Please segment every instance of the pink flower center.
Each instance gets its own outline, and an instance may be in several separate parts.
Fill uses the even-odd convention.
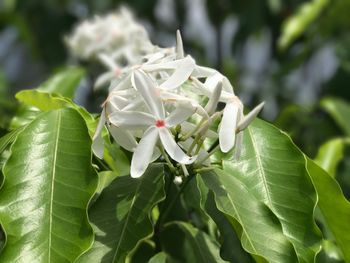
[[[155,125],[158,129],[159,128],[165,127],[165,121],[161,119],[157,120],[156,119]]]

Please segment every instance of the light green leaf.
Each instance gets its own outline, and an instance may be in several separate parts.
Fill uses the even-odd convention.
[[[239,160],[226,160],[223,164],[224,170],[233,176],[237,177],[245,186],[250,194],[254,195],[256,199],[268,206],[272,212],[277,218],[282,227],[283,234],[292,242],[300,262],[313,262],[316,254],[319,250],[320,246],[320,233],[314,221],[314,211],[316,204],[316,192],[313,186],[307,171],[305,157],[301,152],[292,142],[289,136],[272,125],[257,119],[244,131],[244,143],[241,156]]]
[[[69,98],[73,98],[76,90],[81,80],[85,73],[83,68],[75,67],[70,67],[62,70],[51,77],[41,85],[38,88],[38,90],[49,93],[56,93]]]
[[[344,154],[345,140],[340,138],[336,138],[338,139],[332,139],[323,144],[319,149],[317,155],[315,159],[315,162],[326,171],[327,171],[330,176],[335,177],[338,164],[343,160]]]
[[[250,193],[246,186],[234,175],[218,169],[213,172],[209,172],[202,174],[200,178],[207,187],[214,192],[217,208],[222,212],[234,218],[240,225],[242,229],[241,238],[241,242],[244,249],[250,253],[264,258],[269,262],[283,263],[284,262],[297,262],[298,260],[292,244],[282,232],[282,227],[270,209],[262,202],[256,199],[254,195]]]
[[[339,126],[345,132],[347,136],[350,136],[350,106],[348,103],[341,99],[337,98],[325,98],[321,100],[320,104],[323,109],[330,114]]]
[[[151,258],[148,262],[149,263],[167,263],[167,254],[165,252],[161,252],[157,254]]]
[[[350,234],[350,226],[349,222],[350,218],[350,203],[344,196],[337,182],[320,167],[308,158],[307,166],[311,177],[317,191],[319,200],[318,205],[327,225],[334,237],[336,242],[343,254],[346,262],[350,262]]]
[[[330,0],[314,0],[306,3],[303,3],[297,11],[296,14],[287,19],[283,24],[282,33],[278,41],[279,48],[283,50],[287,48],[293,41],[303,34],[308,27],[320,14],[326,7]]]
[[[16,97],[19,101],[28,106],[32,106],[42,111],[47,111],[64,108],[72,108],[79,112],[86,122],[88,127],[90,136],[93,136],[97,123],[93,116],[84,109],[84,108],[79,106],[73,102],[68,98],[63,97],[57,94],[53,94],[45,92],[38,90],[22,90],[16,94]]]
[[[0,262],[41,262],[45,263],[56,262],[72,262],[82,253],[89,248],[93,240],[93,233],[87,217],[87,206],[97,186],[97,177],[91,165],[91,141],[85,123],[78,113],[71,109],[64,109],[45,113],[39,116],[24,129],[19,135],[11,148],[12,153],[5,165],[3,170],[5,178],[3,186],[0,192],[0,220],[7,236],[6,245],[0,256]]]
[[[63,97],[53,94],[33,89],[34,90],[24,90],[20,91],[15,95],[16,99],[25,104],[29,106],[33,106],[37,108],[42,111],[46,111],[58,109],[63,108],[68,106],[68,101]]]
[[[12,119],[10,123],[10,128],[11,130],[16,129],[22,127],[26,125],[35,119],[40,113],[40,112],[37,108],[24,105],[20,105],[20,106],[17,111],[15,116]]]
[[[182,262],[199,262],[203,263],[222,262],[227,262],[222,259],[219,252],[220,250],[219,245],[217,242],[204,232],[187,223],[179,221],[173,221],[173,222],[166,224],[161,236],[162,244],[165,248],[165,251],[168,252],[171,257]],[[184,235],[180,240],[176,238],[176,234],[173,235],[174,231],[178,231],[179,229]]]
[[[79,258],[78,262],[84,263],[107,262],[117,262],[124,263],[127,256],[136,246],[142,240],[152,235],[153,231],[153,226],[150,220],[150,215],[152,208],[164,198],[164,173],[162,164],[152,164],[141,178],[135,179],[128,176],[117,177],[102,193],[98,199],[91,207],[89,213],[95,232],[95,241],[91,249]]]

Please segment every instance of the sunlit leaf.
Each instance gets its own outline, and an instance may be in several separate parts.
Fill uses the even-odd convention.
[[[253,194],[249,192],[246,186],[233,174],[218,169],[213,172],[208,172],[201,175],[200,178],[209,190],[214,192],[217,208],[222,212],[234,218],[240,224],[242,231],[240,236],[242,245],[247,252],[264,258],[269,262],[297,262],[298,260],[292,244],[282,232],[282,227],[273,213],[264,203],[258,200]]]
[[[149,263],[168,263],[167,258],[167,254],[165,252],[161,252],[157,254],[151,258],[148,262]]]
[[[71,109],[64,109],[45,113],[39,116],[24,129],[19,135],[11,148],[12,153],[5,165],[3,170],[5,178],[3,186],[0,192],[0,219],[7,237],[7,243],[0,256],[0,262],[72,262],[91,245],[93,238],[92,228],[89,224],[86,211],[90,199],[91,199],[97,185],[97,177],[91,165],[91,141],[84,121],[76,111]]]
[[[350,136],[350,106],[348,103],[341,99],[337,98],[326,98],[322,100],[321,100],[320,104],[322,108],[326,111],[332,116],[339,126],[346,134],[346,135]]]
[[[97,124],[95,120],[91,114],[87,112],[84,108],[76,104],[69,99],[56,94],[53,94],[34,89],[35,90],[22,90],[16,94],[16,98],[25,105],[34,107],[42,111],[47,111],[64,108],[73,108],[79,112],[86,122],[89,130],[90,135],[92,136],[95,130]]]
[[[314,221],[314,211],[316,204],[316,192],[309,177],[306,167],[306,162],[303,154],[295,146],[287,135],[268,123],[260,120],[256,120],[244,131],[244,146],[242,150],[242,154],[239,160],[232,159],[223,161],[223,166],[225,171],[240,180],[245,186],[248,192],[254,195],[256,199],[268,206],[272,212],[277,218],[282,227],[283,236],[285,235],[293,245],[298,256],[299,262],[313,262],[315,256],[319,249],[320,233]]]
[[[350,226],[349,222],[350,216],[350,203],[344,196],[337,182],[320,167],[308,158],[307,166],[311,177],[317,191],[319,200],[318,205],[327,225],[334,237],[337,244],[342,252],[346,262],[350,262],[350,234]]]
[[[330,176],[335,177],[338,164],[340,163],[344,156],[344,152],[345,140],[340,138],[336,138],[338,139],[333,139],[328,141],[322,145],[319,149],[319,150],[315,159],[315,162],[320,166],[326,171],[327,171]]]
[[[295,14],[288,18],[284,24],[283,23],[282,33],[278,41],[279,48],[283,50],[289,46],[294,40],[301,36],[311,23],[317,18],[327,5],[329,2],[329,0],[315,0],[302,4]]]
[[[38,88],[38,90],[49,93],[56,93],[69,98],[73,98],[78,85],[85,73],[83,68],[75,67],[70,67],[62,70],[55,74],[42,84]]]
[[[91,207],[89,213],[95,232],[95,241],[91,249],[79,258],[78,262],[85,263],[94,262],[125,262],[125,258],[136,246],[140,241],[152,235],[153,231],[153,226],[150,220],[150,215],[152,208],[164,198],[164,175],[163,166],[159,164],[155,164],[150,166],[144,175],[140,179],[135,179],[128,176],[117,177],[102,193],[97,201]]]

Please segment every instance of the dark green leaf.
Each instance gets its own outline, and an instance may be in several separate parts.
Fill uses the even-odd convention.
[[[152,164],[141,178],[135,179],[128,176],[117,177],[102,193],[99,198],[92,206],[89,212],[91,221],[94,227],[95,235],[95,241],[91,249],[79,258],[78,262],[86,263],[93,262],[125,262],[125,258],[136,246],[140,241],[152,235],[153,231],[153,226],[150,220],[150,215],[152,208],[164,198],[164,175],[163,166],[159,164]]]
[[[172,222],[167,224],[162,235],[162,243],[165,247],[165,251],[167,251],[173,258],[182,262],[199,262],[203,263],[222,262],[227,262],[220,258],[219,248],[219,244],[207,234],[203,232],[189,224],[184,222]],[[176,233],[179,229],[184,235],[180,240],[175,237],[172,233]]]

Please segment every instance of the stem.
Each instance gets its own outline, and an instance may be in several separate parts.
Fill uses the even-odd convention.
[[[169,213],[172,209],[178,199],[186,187],[189,183],[195,176],[196,175],[190,175],[186,181],[183,184],[173,199],[172,199],[167,207],[164,212],[160,214],[160,215],[157,223],[160,227],[164,221],[167,217]]]
[[[176,169],[170,160],[162,145],[159,145],[160,150],[168,166],[172,173],[173,172],[175,175],[176,173]]]

